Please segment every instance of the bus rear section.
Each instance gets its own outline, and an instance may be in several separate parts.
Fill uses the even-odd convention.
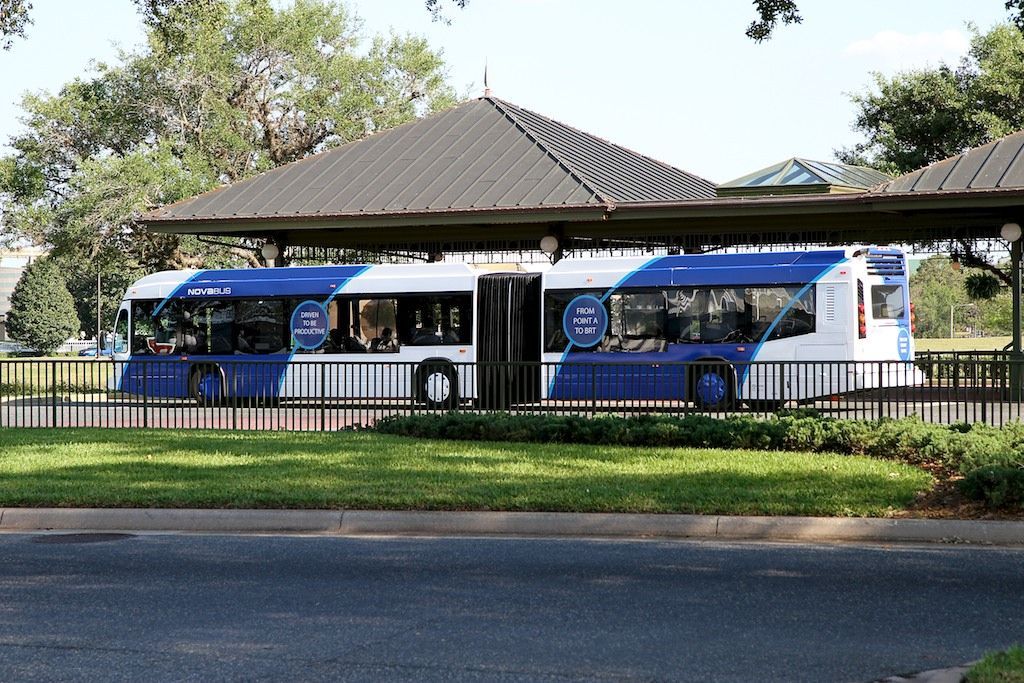
[[[866,250],[854,284],[856,295],[854,314],[856,322],[856,334],[853,344],[853,359],[858,362],[854,370],[856,387],[866,389],[919,385],[924,379],[923,373],[914,366],[916,320],[913,305],[910,300],[909,273],[904,254],[898,249],[873,247]]]

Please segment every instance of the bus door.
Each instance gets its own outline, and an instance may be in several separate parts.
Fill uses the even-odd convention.
[[[477,314],[478,326],[477,365],[477,388],[482,408],[507,408],[509,404],[538,401],[541,395],[540,348],[541,275],[534,273],[496,273],[481,275],[478,280]]]

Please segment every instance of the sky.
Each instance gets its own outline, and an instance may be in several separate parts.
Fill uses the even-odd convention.
[[[422,35],[445,55],[452,84],[468,97],[482,96],[484,65],[494,95],[718,183],[728,181],[793,156],[830,161],[836,149],[856,143],[861,137],[850,128],[856,112],[848,96],[870,86],[872,71],[892,75],[902,70],[958,61],[967,52],[971,22],[983,30],[1005,18],[1004,0],[862,0],[854,4],[823,0],[798,0],[804,23],[778,29],[773,39],[757,45],[743,34],[755,14],[748,0],[470,0],[465,9],[448,8],[451,23],[433,22],[422,0],[351,0],[347,3],[362,19],[366,36],[392,31]],[[36,0],[28,40],[17,40],[12,50],[0,53],[0,145],[20,129],[18,102],[25,91],[57,91],[64,82],[87,74],[91,60],[115,62],[119,48],[130,48],[142,42],[142,29],[131,0]]]

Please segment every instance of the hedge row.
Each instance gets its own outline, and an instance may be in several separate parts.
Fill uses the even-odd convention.
[[[799,410],[764,419],[736,415],[722,419],[700,415],[585,418],[577,416],[452,413],[437,415],[392,416],[377,423],[375,429],[383,433],[424,438],[466,440],[588,444],[655,447],[706,447],[798,451],[822,451],[894,459],[914,465],[938,464],[965,475],[963,489],[966,494],[998,506],[1024,503],[1024,424],[1016,422],[998,428],[982,424],[933,425],[914,417],[868,421],[842,420],[817,415],[814,411]]]

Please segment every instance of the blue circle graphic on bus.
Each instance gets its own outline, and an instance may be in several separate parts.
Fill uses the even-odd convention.
[[[327,310],[319,302],[308,300],[299,304],[292,313],[290,325],[292,335],[296,343],[300,348],[309,350],[318,348],[327,340],[329,323]]]
[[[900,359],[904,361],[910,360],[911,354],[911,337],[909,331],[905,328],[901,327],[899,331],[897,342],[898,346],[898,354]]]
[[[574,345],[585,348],[593,346],[604,338],[608,325],[608,314],[600,300],[592,295],[581,295],[576,297],[568,304],[563,315],[563,330],[568,338]]]

